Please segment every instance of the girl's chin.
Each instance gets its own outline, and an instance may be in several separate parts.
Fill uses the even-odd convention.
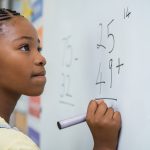
[[[30,92],[24,93],[24,95],[31,96],[40,96],[43,92],[44,88],[42,89],[36,90],[32,91],[32,89]]]

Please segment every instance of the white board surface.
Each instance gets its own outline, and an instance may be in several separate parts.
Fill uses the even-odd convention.
[[[149,87],[150,83],[150,12],[150,0],[49,0],[45,0],[44,9],[45,22],[44,31],[44,54],[47,60],[47,83],[45,92],[42,96],[43,101],[42,108],[42,129],[41,146],[42,150],[91,150],[93,146],[93,142],[91,134],[85,122],[84,123],[62,130],[57,129],[57,121],[86,112],[87,106],[90,100],[94,98],[109,98],[118,100],[105,100],[109,105],[114,107],[120,111],[122,116],[122,127],[118,150],[150,150],[150,145],[149,141],[150,137],[150,104],[149,95],[150,91]]]

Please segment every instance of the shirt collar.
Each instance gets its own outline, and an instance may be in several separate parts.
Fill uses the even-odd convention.
[[[11,128],[11,126],[3,119],[5,118],[0,117],[0,128]]]

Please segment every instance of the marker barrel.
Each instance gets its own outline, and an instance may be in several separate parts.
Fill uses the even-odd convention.
[[[57,122],[57,125],[59,129],[63,129],[77,124],[84,122],[86,119],[86,114],[82,114],[84,115],[81,115],[70,118],[63,120]]]

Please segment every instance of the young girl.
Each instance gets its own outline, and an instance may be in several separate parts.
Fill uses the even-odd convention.
[[[37,34],[36,30],[28,20],[15,11],[7,9],[0,9],[0,150],[39,150],[39,148],[34,144],[32,140],[25,135],[19,131],[12,128],[8,124],[10,116],[15,107],[18,100],[22,94],[30,96],[38,96],[43,92],[46,81],[44,65],[45,66],[46,62],[45,58],[41,54],[40,41]],[[107,105],[102,100],[98,102],[93,100],[89,103],[86,120],[93,136],[94,142],[94,150],[116,150],[121,122],[120,112],[114,112],[113,108],[107,108]]]

